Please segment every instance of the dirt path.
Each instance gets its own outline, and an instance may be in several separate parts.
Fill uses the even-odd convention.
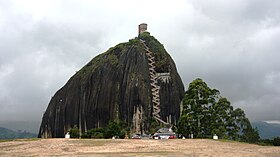
[[[35,141],[22,141],[0,142],[0,156],[115,156],[171,156],[169,157],[178,156],[185,156],[196,157],[200,156],[207,157],[215,156],[226,157],[238,156],[247,157],[280,157],[280,147],[261,146],[236,142],[223,142],[211,140],[192,140],[188,139],[184,140],[176,139],[178,140],[102,140],[89,140],[67,139],[42,139]]]

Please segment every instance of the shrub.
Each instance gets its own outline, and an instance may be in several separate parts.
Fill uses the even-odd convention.
[[[124,130],[126,129],[125,124],[119,121],[112,121],[114,122],[109,122],[109,124],[104,128],[96,128],[88,130],[87,132],[81,135],[81,138],[92,138],[96,139],[105,138],[112,138],[113,136],[124,139],[127,131],[128,130]],[[72,136],[71,133],[76,132],[77,134],[76,136],[79,135],[79,130],[74,127],[71,131],[70,135]],[[75,136],[75,134],[73,135]]]
[[[272,146],[273,144],[272,145],[272,140],[268,139],[262,139],[260,140],[258,140],[260,141],[256,143],[259,145],[264,146]]]
[[[124,138],[125,136],[125,131],[124,127],[125,128],[123,123],[119,121],[112,121],[114,122],[109,122],[108,126],[105,128],[104,133],[104,137],[107,138],[112,138],[114,136],[121,138]]]
[[[93,129],[90,129],[87,133],[89,137],[89,138],[93,138],[97,139],[104,138],[104,129],[102,128],[97,128]]]
[[[70,136],[72,138],[79,138],[80,137],[79,132],[79,130],[77,126],[75,125],[74,127],[69,130]]]
[[[280,146],[280,137],[277,137],[272,140],[272,144],[275,146]]]
[[[91,138],[89,134],[86,132],[87,133],[83,133],[81,136],[81,138]]]

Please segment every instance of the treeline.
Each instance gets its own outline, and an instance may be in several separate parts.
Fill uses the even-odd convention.
[[[224,97],[222,97],[217,89],[212,89],[201,79],[197,79],[190,83],[188,89],[185,94],[183,101],[183,110],[180,118],[178,124],[178,133],[183,135],[187,137],[192,136],[195,138],[210,138],[215,135],[222,139],[226,139],[242,141],[252,143],[258,142],[260,138],[257,129],[253,128],[249,120],[246,116],[243,110],[239,108],[234,109],[230,102]]]
[[[215,134],[221,139],[233,140],[252,143],[257,143],[263,145],[271,145],[280,146],[280,136],[271,140],[267,139],[261,141],[257,128],[253,128],[244,111],[239,108],[234,109],[230,102],[224,97],[222,97],[217,89],[211,89],[203,80],[198,78],[190,83],[182,102],[183,108],[180,118],[177,125],[173,127],[177,134],[185,137],[202,138],[212,138]],[[125,138],[129,133],[129,128],[122,122],[120,120],[111,122],[104,128],[98,128],[92,129],[80,135],[79,129],[76,126],[70,130],[70,134],[71,138],[110,138],[114,137],[119,138]],[[160,124],[156,121],[152,119],[150,122],[150,133],[155,133],[160,128]]]
[[[71,139],[72,138],[91,138],[95,139],[106,138],[110,138],[114,137],[124,139],[128,130],[126,126],[123,122],[119,121],[112,121],[114,122],[109,122],[109,124],[104,128],[97,128],[91,129],[86,132],[81,134],[81,137],[79,130],[77,126],[75,126],[69,131]]]
[[[280,137],[276,137],[272,139],[264,139],[260,140],[258,144],[263,145],[267,145],[280,146]]]

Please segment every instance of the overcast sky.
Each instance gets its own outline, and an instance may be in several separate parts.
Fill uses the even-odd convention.
[[[196,78],[201,78],[211,87],[220,90],[222,96],[227,97],[235,108],[239,107],[244,109],[251,121],[265,120],[270,121],[280,121],[280,9],[280,0],[274,0],[171,0],[143,0],[139,1],[129,0],[104,0],[100,1],[88,0],[0,0],[0,121],[10,120],[15,121],[40,121],[43,113],[55,92],[64,85],[71,76],[94,57],[121,42],[125,42],[138,35],[137,25],[143,22],[148,23],[148,31],[163,44],[174,60],[186,88],[190,82]]]

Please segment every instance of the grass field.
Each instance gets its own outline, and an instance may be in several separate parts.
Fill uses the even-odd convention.
[[[38,138],[26,138],[22,139],[0,139],[0,142],[6,142],[19,141],[32,141],[41,140]]]
[[[280,147],[264,146],[236,142],[218,141],[203,139],[189,139],[181,140],[183,139],[169,140],[143,140],[123,139],[125,140],[118,139],[112,140],[114,139],[32,139],[28,140],[20,140],[0,142],[0,156],[115,156],[171,156],[189,156],[193,157],[204,156],[213,156],[230,157],[234,156],[251,157],[266,157],[280,157]]]

